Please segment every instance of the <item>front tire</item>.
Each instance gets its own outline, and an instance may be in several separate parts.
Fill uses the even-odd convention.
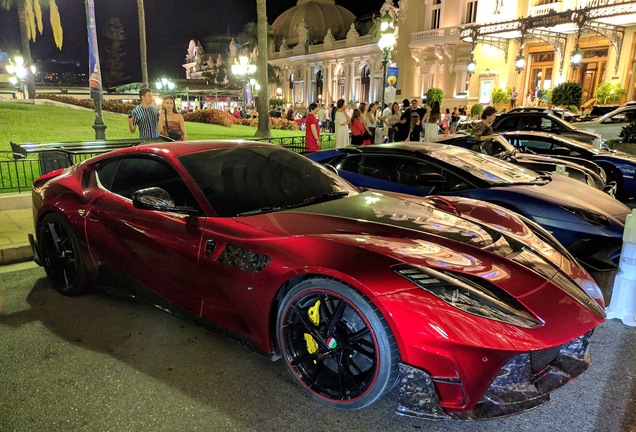
[[[397,379],[399,358],[396,341],[387,323],[375,306],[358,292],[334,280],[320,278],[303,281],[288,292],[279,306],[277,324],[277,343],[287,368],[298,383],[315,400],[329,407],[348,410],[360,409],[370,405],[390,391]]]
[[[58,291],[65,295],[72,296],[80,294],[88,289],[88,279],[87,272],[79,246],[69,222],[59,214],[50,213],[38,224],[37,235],[44,269]]]

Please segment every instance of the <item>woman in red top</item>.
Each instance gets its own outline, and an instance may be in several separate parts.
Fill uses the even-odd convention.
[[[364,135],[367,129],[362,119],[361,111],[357,108],[353,110],[351,118],[350,128],[351,132],[351,145],[362,145],[364,140]]]
[[[310,151],[315,151],[320,150],[320,131],[319,124],[318,120],[316,116],[318,109],[317,103],[311,103],[309,106],[309,112],[305,119],[306,131],[306,149]]]

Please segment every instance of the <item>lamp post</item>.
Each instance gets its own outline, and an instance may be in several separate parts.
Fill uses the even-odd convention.
[[[10,60],[8,65],[6,65],[6,70],[10,76],[10,83],[15,86],[19,85],[20,93],[22,94],[22,98],[26,99],[27,97],[25,93],[25,82],[29,69],[34,76],[36,72],[36,67],[33,65],[27,67],[24,62],[24,58],[20,56],[17,56]]]
[[[518,74],[519,74],[524,70],[525,66],[525,58],[523,53],[523,49],[520,49],[520,51],[518,55],[515,60],[515,68]]]
[[[573,69],[577,69],[579,67],[584,55],[583,51],[580,48],[578,42],[577,43],[574,50],[571,54],[570,62]]]
[[[249,59],[246,55],[241,55],[235,61],[231,68],[232,74],[244,81],[242,85],[243,87],[243,99],[245,104],[247,104],[247,85],[249,85],[249,76],[255,74],[257,69],[256,65],[249,63]]]
[[[176,86],[174,82],[173,82],[169,79],[164,77],[156,81],[155,85],[157,89],[157,90],[161,90],[164,95],[168,93],[168,91],[172,91],[174,90]]]
[[[380,28],[381,36],[378,42],[379,47],[382,51],[383,56],[382,60],[383,70],[382,97],[381,99],[382,103],[382,112],[386,106],[385,99],[385,92],[387,81],[387,76],[386,78],[388,60],[391,52],[396,41],[395,34],[395,27],[393,19],[387,10],[380,20]]]

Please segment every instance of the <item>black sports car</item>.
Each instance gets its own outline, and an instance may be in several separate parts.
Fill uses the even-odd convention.
[[[497,135],[487,140],[476,142],[472,136],[459,135],[446,139],[437,142],[457,146],[493,156],[531,170],[536,171],[562,174],[606,192],[614,196],[616,189],[616,181],[607,182],[605,171],[597,164],[589,160],[565,156],[524,153],[519,151],[501,135]],[[546,134],[538,132],[531,134],[544,135]]]
[[[608,182],[616,182],[616,189],[615,196],[623,200],[636,197],[636,156],[623,152],[611,150],[605,146],[599,149],[587,143],[550,134],[540,134],[524,131],[503,133],[504,137],[520,151],[546,155],[556,155],[560,157],[569,156],[579,159],[586,159],[594,162],[605,170]]]
[[[499,133],[513,131],[532,131],[545,132],[562,136],[562,137],[571,138],[590,144],[597,142],[602,142],[600,135],[595,133],[578,129],[568,122],[548,112],[512,112],[499,115],[492,124],[492,128],[494,132]]]

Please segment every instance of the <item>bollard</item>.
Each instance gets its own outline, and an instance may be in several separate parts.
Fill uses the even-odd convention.
[[[634,209],[631,215],[627,216],[623,238],[623,242],[619,264],[619,269],[614,282],[610,303],[606,310],[607,319],[618,318],[626,325],[631,326],[636,326],[636,209]]]

